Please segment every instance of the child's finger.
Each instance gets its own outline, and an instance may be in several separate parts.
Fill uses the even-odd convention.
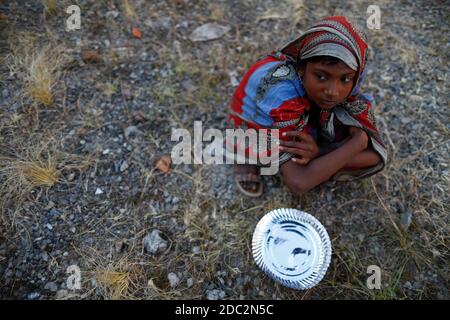
[[[298,131],[289,131],[282,133],[282,136],[287,137],[299,137],[299,133],[301,132]]]
[[[290,131],[282,134],[283,136],[288,137],[295,137],[297,141],[300,140],[300,141],[313,142],[315,143],[315,141],[313,137],[309,134],[305,132],[301,131]],[[282,141],[284,140],[279,140]]]
[[[309,162],[309,159],[305,158],[299,159],[301,158],[292,158],[292,161],[296,163],[296,164],[305,165]]]
[[[312,136],[309,134],[305,132],[299,132],[298,137],[299,138],[306,141],[312,141],[314,140]]]
[[[312,150],[311,146],[308,143],[295,141],[280,141],[280,146],[283,146],[296,148],[311,152]]]
[[[289,153],[303,157],[309,154],[309,152],[300,149],[287,147],[279,146],[280,151]]]

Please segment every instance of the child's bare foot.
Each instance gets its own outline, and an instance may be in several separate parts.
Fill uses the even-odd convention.
[[[262,195],[263,191],[263,183],[259,173],[256,165],[244,164],[234,165],[235,179],[236,183],[239,190],[244,194],[250,197],[258,197]]]

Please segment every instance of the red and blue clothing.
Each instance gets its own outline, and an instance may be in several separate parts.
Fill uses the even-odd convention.
[[[268,128],[272,129],[276,128],[280,130],[280,133],[297,129],[299,125],[306,124],[305,117],[306,113],[311,109],[310,104],[306,97],[304,89],[300,79],[296,71],[295,65],[281,54],[278,55],[270,55],[260,60],[250,67],[237,88],[232,99],[229,118],[236,128],[244,125],[249,128],[259,129]]]

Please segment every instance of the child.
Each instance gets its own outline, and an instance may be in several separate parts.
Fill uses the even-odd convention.
[[[384,168],[387,156],[386,148],[380,138],[376,125],[370,96],[359,93],[361,84],[364,79],[367,53],[368,47],[362,33],[343,16],[334,16],[317,23],[296,39],[255,63],[244,76],[233,97],[229,119],[235,128],[280,129],[279,163],[284,182],[293,193],[300,195],[323,182],[330,179],[339,181],[360,179],[375,174]],[[239,190],[248,196],[257,197],[263,193],[263,185],[256,165],[243,164],[235,166],[235,178]]]

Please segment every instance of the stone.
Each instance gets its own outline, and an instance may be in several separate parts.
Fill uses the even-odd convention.
[[[216,289],[212,289],[214,290],[207,290],[207,299],[210,300],[215,300],[224,299],[226,295],[226,294],[224,291]]]
[[[127,161],[123,161],[120,167],[120,172],[123,172],[128,169],[129,165],[128,165]]]
[[[180,283],[180,279],[178,277],[175,273],[169,273],[168,276],[169,283],[172,288],[174,288]]]
[[[58,286],[53,282],[49,282],[45,285],[44,289],[47,290],[51,291],[52,292],[57,292],[58,288]]]
[[[412,221],[412,213],[409,209],[402,214],[400,223],[402,228],[405,230],[407,230],[409,227]]]
[[[189,39],[194,42],[214,40],[214,39],[218,39],[231,30],[232,29],[228,26],[224,26],[214,23],[207,23],[197,28],[190,34]]]
[[[40,295],[40,293],[38,292],[31,292],[33,293],[29,293],[27,296],[28,299],[31,300],[35,300],[39,299]]]
[[[136,126],[130,126],[126,128],[125,132],[125,136],[127,139],[132,138],[135,136],[142,134],[142,130],[141,132]]]
[[[64,289],[63,289],[56,291],[56,295],[55,298],[58,299],[62,299],[68,296],[68,291]]]
[[[153,255],[159,252],[160,252],[164,251],[167,247],[167,242],[163,239],[160,236],[160,231],[158,230],[154,230],[146,236],[143,241],[144,241],[144,248],[146,252]]]

